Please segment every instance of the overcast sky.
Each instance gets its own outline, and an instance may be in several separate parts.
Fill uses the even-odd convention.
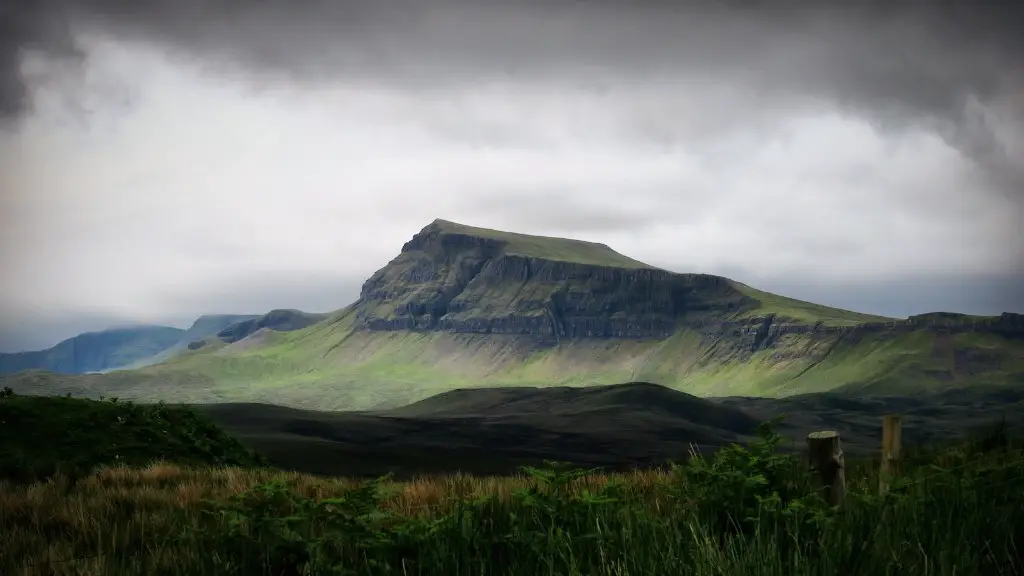
[[[435,218],[507,230],[601,241],[632,257],[676,271],[720,274],[772,291],[845,308],[896,316],[939,310],[991,314],[1024,307],[1024,57],[1020,10],[1009,2],[823,3],[804,11],[771,2],[732,2],[734,8],[692,9],[684,2],[397,0],[16,0],[0,17],[0,351],[44,348],[79,332],[135,322],[187,324],[201,313],[258,313],[284,307],[327,312],[354,301],[363,280],[395,256],[404,242]]]

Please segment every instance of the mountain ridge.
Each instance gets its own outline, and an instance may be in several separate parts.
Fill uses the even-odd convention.
[[[541,243],[539,237],[487,230],[436,219],[404,245],[399,255],[364,282],[357,305],[360,324],[371,330],[443,330],[448,332],[526,334],[551,341],[580,337],[654,338],[670,336],[682,325],[693,327],[724,317],[744,317],[762,305],[750,287],[719,276],[704,274],[683,274],[656,268],[625,257],[602,244],[560,239],[551,247]],[[817,309],[831,311],[819,321],[855,323],[886,318],[822,307]],[[777,302],[811,305],[775,296]]]
[[[114,367],[123,366],[155,354],[173,345],[185,331],[175,327],[155,325],[134,326],[87,332],[65,339],[48,349],[13,353],[0,353],[0,374],[9,374],[32,369],[44,369],[62,373],[79,373],[103,371]]]
[[[307,313],[297,310],[278,309],[262,315],[246,314],[205,314],[200,316],[186,329],[161,325],[142,325],[85,332],[64,340],[49,349],[14,353],[0,353],[0,375],[36,370],[67,374],[103,373],[115,370],[136,369],[162,363],[187,350],[195,350],[208,338],[217,337],[232,342],[240,340],[265,327],[277,331],[298,330],[325,318],[330,314]]]
[[[309,313],[294,309],[276,309],[260,316],[255,316],[228,325],[216,332],[216,337],[225,342],[232,343],[247,338],[261,329],[268,329],[276,331],[290,331],[304,328],[329,317],[330,313]]]
[[[390,262],[367,279],[356,302],[304,328],[288,332],[257,331],[231,343],[218,341],[178,355],[159,365],[97,377],[59,377],[38,372],[4,380],[16,389],[196,402],[254,401],[317,409],[364,409],[408,404],[452,388],[503,386],[588,386],[640,380],[653,382],[698,396],[779,396],[842,389],[871,393],[919,393],[952,387],[1004,384],[1024,378],[1024,316],[1010,313],[988,318],[935,312],[900,320],[831,308],[763,292],[727,278],[703,274],[676,274],[624,257],[602,244],[493,231],[436,220],[417,233]]]
[[[193,349],[194,344],[214,335],[220,331],[229,327],[258,317],[257,315],[245,314],[203,314],[193,321],[189,328],[185,329],[178,340],[172,345],[150,356],[145,357],[126,365],[114,367],[118,369],[130,369],[159,364],[188,349]]]

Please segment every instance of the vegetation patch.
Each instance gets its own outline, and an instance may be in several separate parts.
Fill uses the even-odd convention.
[[[554,261],[632,269],[649,269],[654,267],[620,254],[604,244],[578,240],[522,234],[475,227],[437,219],[431,226],[442,234],[454,234],[494,240],[503,243],[503,253]]]
[[[739,282],[731,281],[732,286],[742,294],[758,301],[758,305],[739,314],[738,318],[756,318],[774,314],[781,320],[790,322],[814,324],[819,322],[827,326],[851,326],[872,322],[888,322],[896,319],[892,318],[839,309],[761,291]]]
[[[886,495],[879,496],[875,462],[847,463],[848,495],[842,506],[831,507],[821,499],[801,458],[776,451],[781,438],[766,427],[750,446],[733,446],[708,457],[697,456],[671,469],[609,475],[559,467],[525,468],[521,475],[498,478],[442,476],[397,483],[386,478],[362,483],[256,469],[183,467],[158,463],[142,469],[120,466],[101,469],[73,484],[61,476],[29,486],[0,486],[0,573],[14,575],[40,574],[401,575],[727,575],[1024,574],[1021,541],[1024,536],[1024,452],[999,431],[973,442],[912,455]]]
[[[59,397],[31,397],[14,395],[8,387],[0,393],[0,478],[18,482],[42,480],[58,475],[73,479],[86,475],[98,467],[115,465],[142,466],[160,460],[190,465],[237,466],[258,466],[266,464],[264,460],[251,452],[199,413],[189,408],[159,404],[146,406],[119,401],[116,397],[104,401]]]

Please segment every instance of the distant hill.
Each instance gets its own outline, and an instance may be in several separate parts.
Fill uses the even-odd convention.
[[[774,428],[788,438],[782,449],[803,449],[803,438],[813,430],[842,429],[844,448],[849,454],[874,454],[878,448],[881,415],[897,411],[903,415],[904,441],[908,444],[947,442],[988,427],[1004,416],[1013,435],[1024,430],[1024,385],[895,399],[854,398],[833,394],[812,394],[783,399],[738,398],[704,399],[648,383],[629,383],[587,388],[486,388],[453,390],[398,409],[358,412],[331,412],[304,410],[264,404],[208,404],[195,407],[224,429],[277,466],[317,474],[375,477],[388,473],[409,477],[427,473],[464,471],[485,474],[512,473],[519,466],[553,460],[589,467],[626,468],[685,460],[692,449],[708,452],[731,443],[750,441],[758,424],[781,415],[786,418]]]
[[[196,407],[224,429],[269,459],[274,465],[316,473],[375,476],[389,472],[401,474],[464,470],[479,473],[507,473],[524,464],[540,465],[545,460],[569,461],[580,465],[622,467],[684,458],[694,443],[710,449],[751,437],[759,422],[741,409],[724,406],[649,383],[631,383],[598,388],[532,388],[456,390],[401,409],[358,413],[329,413],[255,404],[214,404]]]
[[[85,333],[63,341],[48,350],[6,354],[0,353],[0,375],[28,371],[45,371],[62,374],[80,374],[108,372],[113,370],[136,369],[161,363],[188,350],[200,348],[208,344],[207,339],[219,338],[229,342],[244,339],[261,328],[277,331],[300,330],[329,316],[295,310],[275,310],[263,315],[246,315],[212,314],[199,316],[188,329],[154,325],[147,325]]]
[[[9,374],[27,370],[45,370],[58,373],[73,374],[104,371],[124,366],[156,354],[174,345],[184,333],[182,329],[165,326],[147,326],[122,328],[86,333],[67,339],[48,349],[40,351],[0,354],[0,374]]]
[[[232,343],[248,337],[259,330],[264,328],[276,331],[292,331],[304,328],[327,318],[330,314],[322,313],[309,313],[291,309],[281,309],[272,311],[259,317],[255,317],[234,323],[216,332],[218,338],[225,342]]]
[[[783,396],[842,389],[858,394],[919,394],[954,388],[1003,385],[1024,380],[1024,316],[1010,313],[988,318],[938,312],[899,320],[832,308],[768,293],[721,276],[665,271],[629,258],[602,244],[497,231],[437,220],[413,236],[390,262],[365,280],[358,301],[304,328],[286,332],[258,328],[264,319],[237,325],[158,365],[126,372],[71,377],[39,372],[4,378],[2,384],[23,390],[115,395],[139,399],[196,402],[263,402],[315,409],[361,409],[402,406],[454,388],[586,386],[632,381],[653,382],[698,396]],[[291,326],[301,326],[304,318],[286,310],[281,316]]]
[[[198,317],[190,327],[182,332],[177,340],[170,346],[153,355],[141,358],[127,365],[114,367],[121,369],[139,368],[160,363],[188,349],[190,344],[203,341],[203,339],[212,337],[222,330],[238,323],[245,322],[259,316],[253,315],[208,314]]]

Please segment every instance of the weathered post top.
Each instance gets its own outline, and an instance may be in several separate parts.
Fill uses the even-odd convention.
[[[817,471],[824,498],[833,506],[840,505],[845,497],[846,488],[845,483],[845,462],[840,440],[840,434],[836,431],[819,431],[810,433],[807,437],[810,467],[812,471]]]

